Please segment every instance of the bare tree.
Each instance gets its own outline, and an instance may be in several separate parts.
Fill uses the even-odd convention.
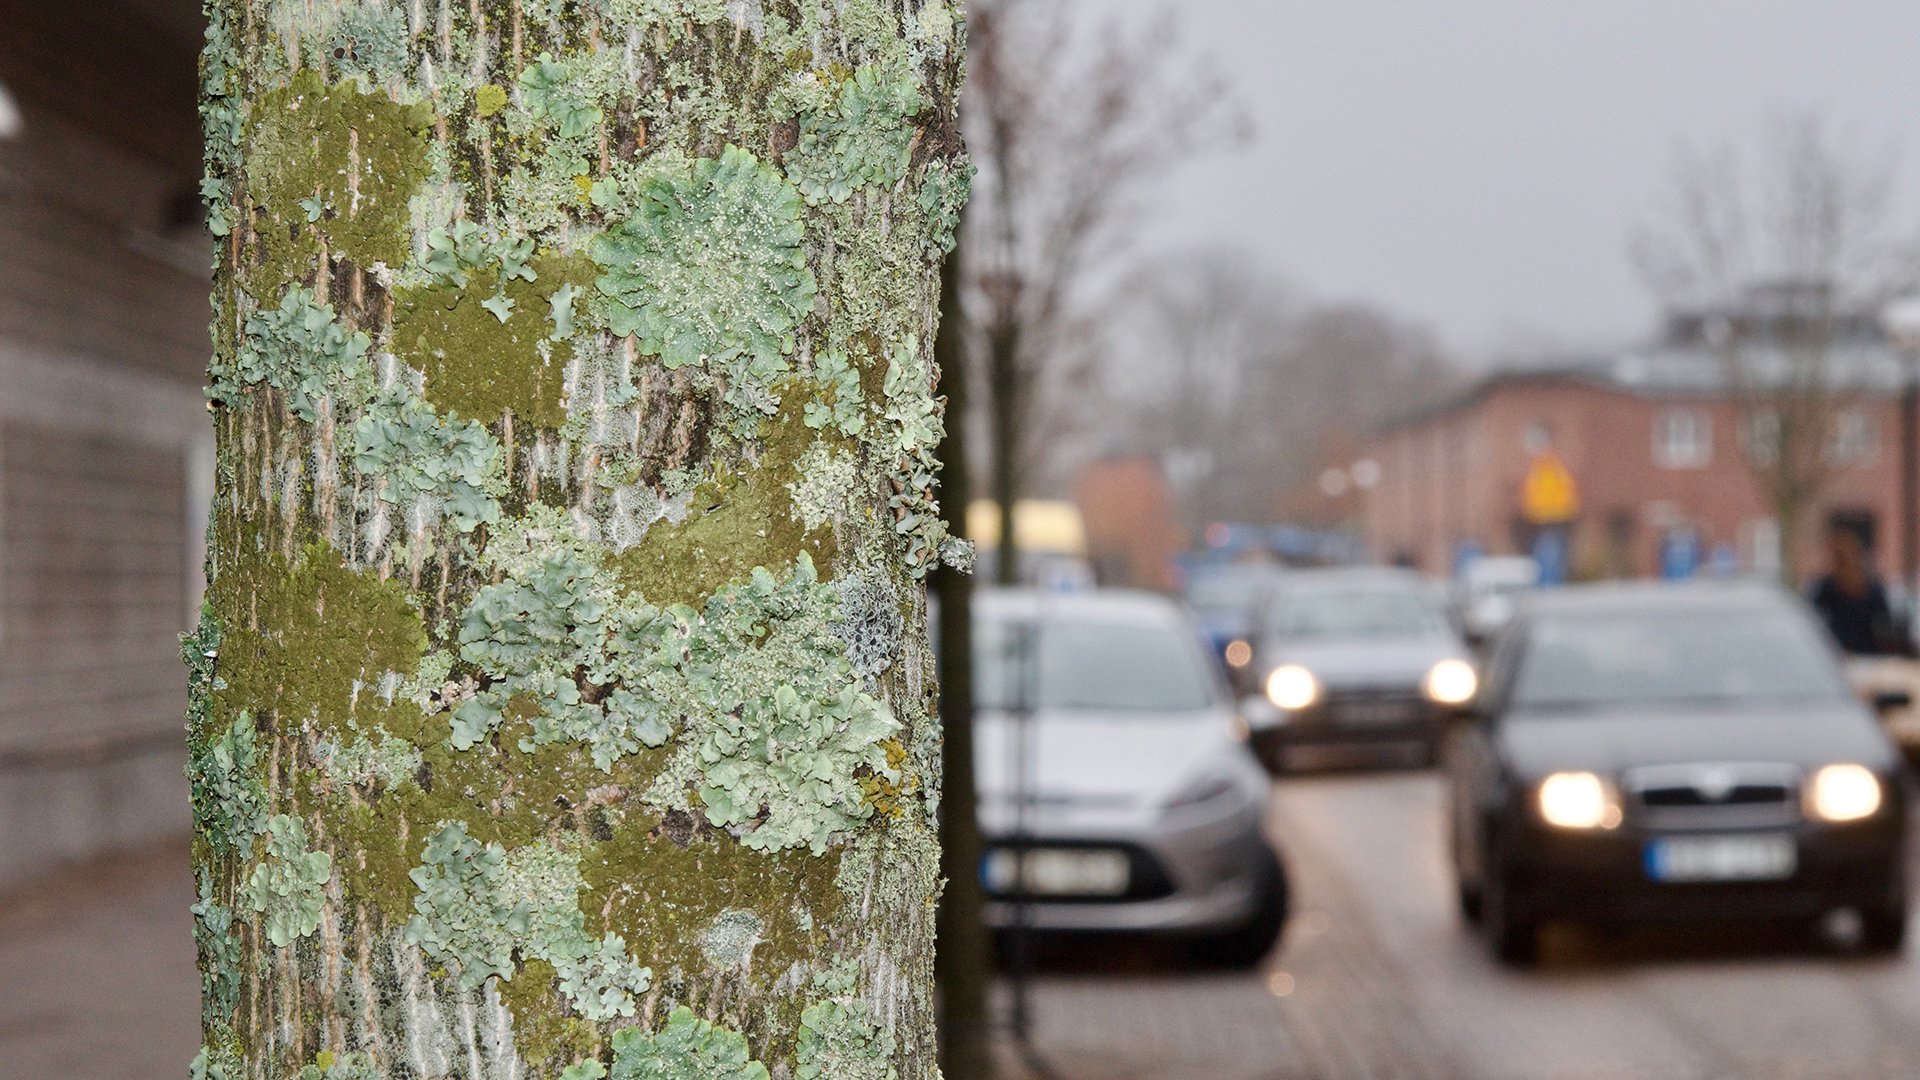
[[[1776,118],[1762,140],[1745,153],[1730,146],[1678,152],[1666,196],[1630,244],[1635,260],[1670,312],[1669,333],[1680,342],[1711,351],[1739,411],[1747,462],[1781,528],[1783,572],[1791,573],[1801,535],[1831,478],[1834,463],[1827,449],[1838,412],[1859,393],[1870,368],[1856,347],[1875,337],[1874,314],[1886,300],[1913,285],[1912,245],[1891,198],[1895,170],[1891,154],[1865,152],[1814,113]]]
[[[1317,302],[1240,253],[1203,249],[1155,261],[1126,285],[1103,340],[1109,357],[1102,389],[1113,410],[1130,418],[1122,428],[1128,449],[1156,453],[1183,486],[1188,527],[1219,519],[1266,519],[1277,515],[1313,482],[1331,447],[1352,447],[1371,427],[1452,387],[1458,376],[1425,329],[1365,304]]]
[[[1146,184],[1183,156],[1233,134],[1239,128],[1217,80],[1192,66],[1179,48],[1169,15],[1146,27],[1110,23],[1093,33],[1084,26],[1084,8],[1041,0],[980,0],[971,8],[968,84],[961,117],[979,170],[965,234],[971,276],[965,296],[976,333],[973,350],[983,366],[981,415],[991,466],[989,490],[1006,506],[1037,475],[1044,452],[1072,422],[1092,384],[1092,355],[1086,348],[1101,286],[1118,278],[1112,263],[1126,245]],[[1001,558],[1002,580],[1011,580],[1015,559]]]

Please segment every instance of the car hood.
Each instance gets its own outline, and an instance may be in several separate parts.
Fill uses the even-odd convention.
[[[1163,714],[1075,711],[1042,711],[1031,717],[1030,772],[1037,805],[1123,808],[1161,805],[1198,773],[1234,753],[1244,756],[1244,748],[1232,740],[1232,713],[1224,708],[1187,713]],[[1011,802],[1018,724],[1005,713],[983,712],[974,720],[976,783],[983,803]]]
[[[1441,637],[1357,639],[1321,642],[1272,642],[1261,650],[1262,674],[1284,664],[1298,664],[1308,669],[1322,685],[1331,688],[1416,687],[1435,663],[1446,658],[1465,658],[1465,651],[1457,644]]]
[[[1768,762],[1812,767],[1837,762],[1856,762],[1879,768],[1891,768],[1897,755],[1873,717],[1860,707],[1839,703],[1797,707],[1727,708],[1644,708],[1545,713],[1515,712],[1501,721],[1499,738],[1509,765],[1523,777],[1567,769],[1584,769],[1610,775],[1637,766],[1702,762]]]

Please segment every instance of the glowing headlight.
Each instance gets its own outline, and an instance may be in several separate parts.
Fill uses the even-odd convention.
[[[1614,828],[1620,823],[1621,817],[1619,806],[1608,784],[1593,772],[1562,772],[1549,775],[1540,785],[1538,791],[1538,808],[1541,818],[1548,824],[1559,828],[1578,829]]]
[[[1224,648],[1224,659],[1231,666],[1235,668],[1243,668],[1251,662],[1252,656],[1252,650],[1250,645],[1246,640],[1235,639]]]
[[[1265,686],[1267,697],[1276,707],[1290,711],[1303,709],[1313,704],[1319,697],[1320,687],[1310,671],[1298,665],[1289,664],[1274,669],[1267,678]]]
[[[1433,666],[1424,678],[1423,691],[1428,698],[1436,703],[1448,705],[1461,705],[1472,699],[1477,690],[1477,675],[1471,664],[1459,659],[1450,658],[1441,660]]]
[[[1867,818],[1880,809],[1883,796],[1880,782],[1872,771],[1858,764],[1837,764],[1823,767],[1814,772],[1803,793],[1805,813],[1812,819],[1830,822],[1847,822]]]

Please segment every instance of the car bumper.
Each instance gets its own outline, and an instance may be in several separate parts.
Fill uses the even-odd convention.
[[[1052,848],[1116,848],[1128,852],[1133,864],[1131,895],[1109,898],[1034,896],[1025,905],[1027,927],[1048,932],[1205,934],[1242,925],[1272,898],[1259,895],[1266,883],[1261,872],[1267,857],[1257,809],[1249,809],[1213,819],[1170,819],[1149,830],[1053,830],[1037,824],[1025,846],[1037,850]],[[989,926],[1002,930],[1014,925],[1017,906],[1012,896],[989,894],[983,914]],[[989,851],[1014,847],[1006,837],[988,836],[986,846]]]
[[[1652,878],[1647,861],[1648,844],[1661,839],[1731,836],[1732,831],[1653,831],[1625,829],[1603,834],[1565,833],[1536,826],[1507,854],[1507,893],[1515,912],[1539,919],[1566,918],[1595,922],[1757,918],[1816,916],[1841,907],[1867,908],[1904,907],[1906,901],[1905,828],[1891,819],[1844,826],[1801,824],[1774,829],[1738,830],[1790,836],[1795,854],[1793,873],[1774,880],[1664,882]]]
[[[1412,688],[1374,693],[1331,692],[1310,707],[1285,714],[1283,722],[1262,729],[1257,737],[1268,746],[1297,746],[1384,743],[1431,742],[1438,739],[1444,731],[1444,713]]]

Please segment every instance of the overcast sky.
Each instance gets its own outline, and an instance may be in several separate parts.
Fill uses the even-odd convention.
[[[1543,342],[1603,346],[1632,341],[1652,326],[1654,306],[1625,255],[1626,234],[1659,194],[1677,146],[1754,140],[1774,114],[1816,107],[1865,145],[1899,147],[1904,187],[1920,186],[1920,4],[1910,0],[1453,0],[1444,4],[1372,0],[1083,0],[1093,12],[1144,13],[1165,4],[1177,12],[1191,48],[1212,57],[1237,88],[1256,126],[1253,143],[1175,174],[1154,226],[1170,241],[1239,244],[1317,294],[1374,301],[1428,324],[1469,361]]]

